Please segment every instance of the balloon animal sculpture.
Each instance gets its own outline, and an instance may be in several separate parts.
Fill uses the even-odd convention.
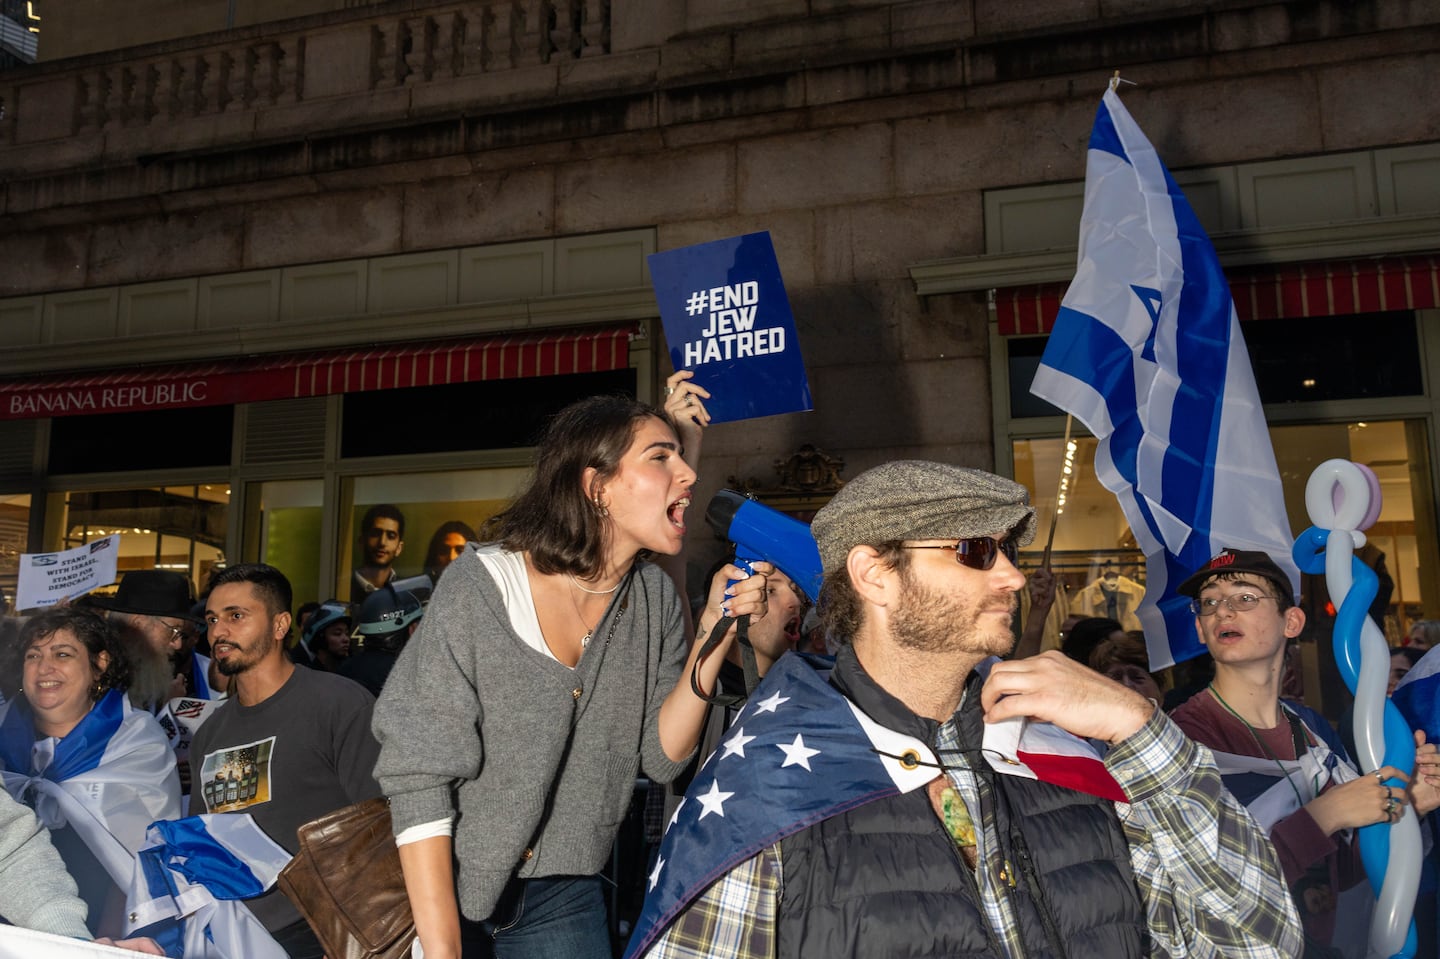
[[[1366,615],[1379,587],[1375,573],[1352,554],[1367,542],[1364,532],[1378,520],[1382,502],[1377,477],[1368,467],[1342,459],[1331,459],[1316,468],[1306,486],[1306,507],[1312,526],[1295,541],[1292,558],[1304,573],[1325,574],[1329,593],[1338,610],[1333,633],[1334,653],[1342,678],[1355,696],[1355,740],[1359,763],[1366,773],[1387,764],[1413,775],[1416,748],[1411,730],[1385,694],[1390,652],[1380,628]],[[1413,810],[1407,805],[1398,822],[1370,824],[1359,829],[1360,854],[1377,901],[1370,929],[1370,954],[1408,959],[1416,954],[1417,938],[1412,918],[1420,876],[1422,847],[1419,824]],[[1393,778],[1386,785],[1404,786]]]

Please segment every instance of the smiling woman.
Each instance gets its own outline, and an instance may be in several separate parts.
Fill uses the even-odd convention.
[[[626,397],[580,400],[555,416],[538,448],[533,478],[512,504],[480,532],[494,541],[462,552],[439,581],[417,638],[398,661],[376,706],[374,727],[382,749],[375,773],[389,799],[419,937],[428,957],[454,957],[488,939],[499,956],[610,957],[611,951],[599,876],[631,797],[637,769],[662,784],[674,778],[693,752],[708,705],[691,691],[681,601],[669,577],[644,557],[680,552],[695,474],[682,458],[674,426],[661,411]],[[739,583],[728,604],[735,615],[763,610],[764,576]],[[700,669],[701,682],[713,689],[723,648]]]
[[[89,908],[89,925],[97,934],[116,937],[124,935],[124,892],[132,876],[135,854],[151,821],[180,817],[179,781],[168,739],[152,715],[131,707],[125,695],[131,666],[111,627],[93,611],[65,606],[28,619],[18,641],[23,656],[22,695],[0,710],[0,777],[13,797],[33,807],[52,837]]]

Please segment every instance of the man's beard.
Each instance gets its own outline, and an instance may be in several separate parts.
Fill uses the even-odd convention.
[[[131,644],[132,678],[128,693],[132,703],[138,706],[161,705],[167,701],[175,671],[168,654],[154,650],[142,635]]]
[[[1007,609],[1013,615],[1018,605],[1018,596],[1008,593],[1008,601],[991,597],[988,605],[977,607],[964,602],[968,598],[922,585],[908,568],[902,574],[902,599],[889,617],[890,632],[899,646],[925,653],[963,652],[1003,656],[1014,650],[1015,638],[1008,629],[985,632],[979,618],[984,613]]]

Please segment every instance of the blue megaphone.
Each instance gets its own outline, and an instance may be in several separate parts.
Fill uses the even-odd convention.
[[[733,490],[721,489],[710,501],[705,517],[715,532],[736,545],[736,564],[749,572],[751,562],[760,561],[770,562],[792,579],[812,603],[818,599],[823,573],[818,547],[807,524]]]

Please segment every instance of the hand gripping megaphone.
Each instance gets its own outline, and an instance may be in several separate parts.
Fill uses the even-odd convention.
[[[749,573],[755,561],[769,562],[792,579],[812,603],[818,598],[823,572],[817,545],[808,525],[732,490],[724,489],[715,494],[706,510],[707,521],[718,534],[736,545],[735,564]],[[739,703],[759,684],[756,658],[748,637],[749,615],[743,615],[734,620],[722,619],[704,642],[691,675],[692,691],[699,697],[714,704],[730,706]],[[718,645],[733,623],[736,627],[746,685],[746,694],[707,695],[700,687],[698,677],[699,665]]]
[[[823,572],[817,545],[807,524],[733,490],[722,489],[712,498],[705,517],[717,534],[735,544],[737,565],[749,572],[751,562],[760,561],[770,562],[792,579],[813,604],[818,598]]]

